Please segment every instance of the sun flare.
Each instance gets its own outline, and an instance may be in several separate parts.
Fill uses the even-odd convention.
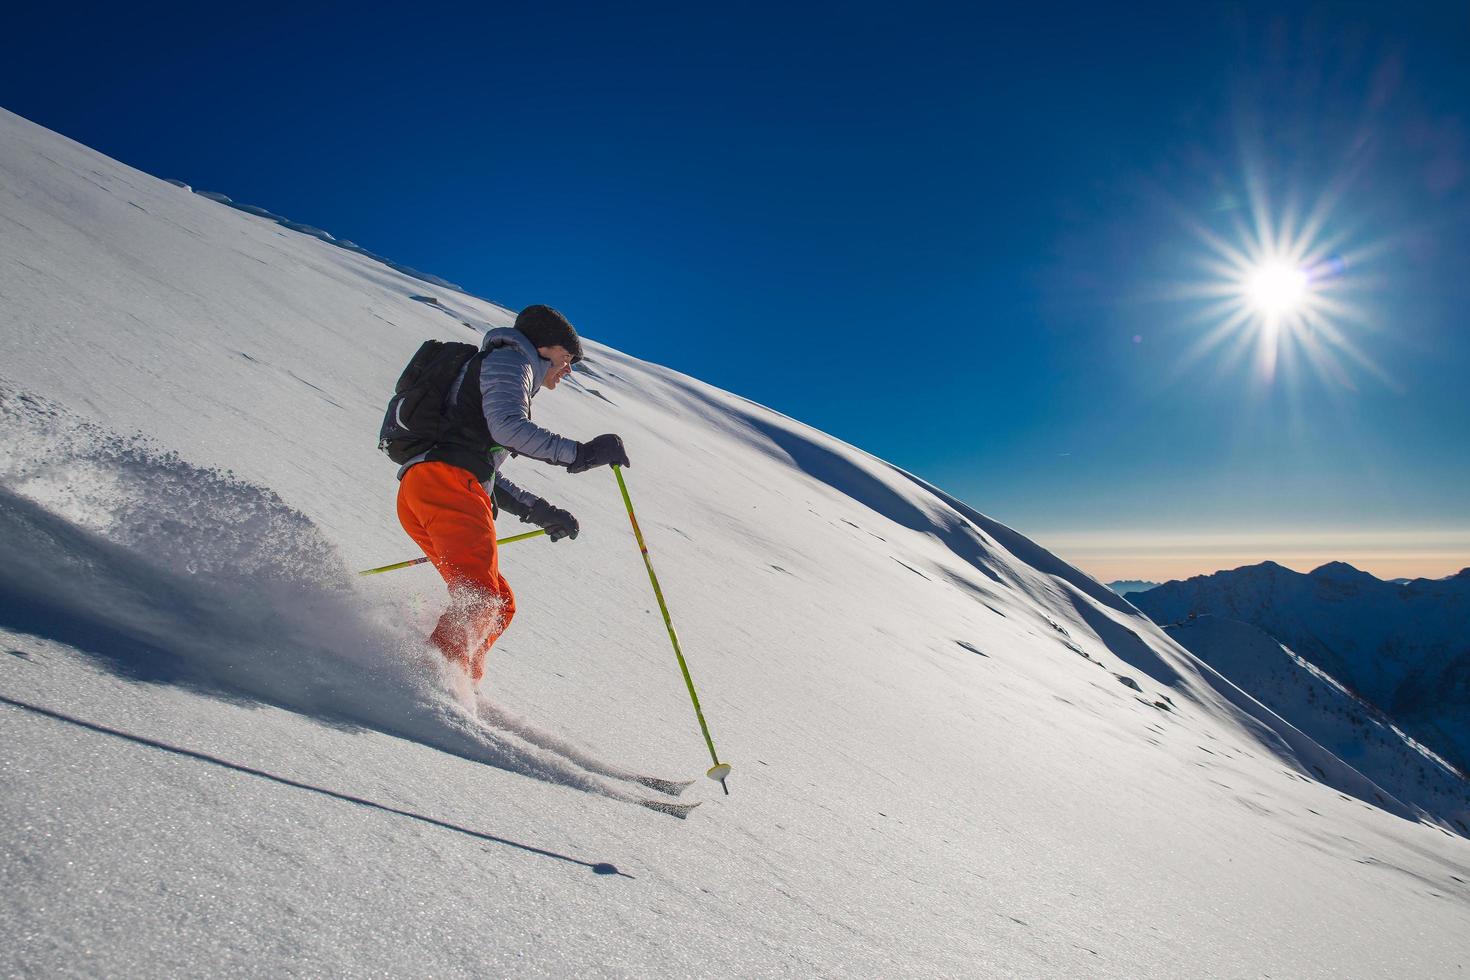
[[[1193,321],[1199,333],[1175,370],[1180,375],[1202,361],[1213,361],[1222,375],[1249,360],[1256,380],[1268,386],[1299,381],[1303,367],[1332,387],[1354,389],[1353,366],[1394,384],[1354,343],[1352,335],[1369,326],[1360,282],[1351,281],[1382,244],[1352,242],[1343,216],[1335,215],[1344,187],[1334,187],[1305,210],[1296,199],[1272,208],[1263,191],[1264,181],[1250,180],[1253,189],[1242,202],[1231,201],[1222,221],[1183,216],[1205,250],[1197,258],[1203,278],[1180,284],[1179,298],[1196,303]]]

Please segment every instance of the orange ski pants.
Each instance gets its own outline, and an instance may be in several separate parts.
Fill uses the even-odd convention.
[[[398,518],[406,532],[423,550],[449,586],[450,602],[429,639],[449,661],[462,667],[476,684],[483,678],[486,653],[511,621],[515,610],[513,593],[499,569],[491,497],[469,471],[446,463],[430,461],[413,465],[401,479],[397,501]]]

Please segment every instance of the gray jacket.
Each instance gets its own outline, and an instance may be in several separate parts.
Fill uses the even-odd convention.
[[[492,452],[491,459],[495,472],[485,484],[487,491],[511,497],[526,509],[540,499],[534,494],[517,486],[502,475],[501,471],[511,454],[527,456],[550,464],[565,466],[575,461],[578,443],[535,424],[530,417],[531,400],[541,387],[551,363],[541,357],[529,339],[513,328],[497,328],[486,332],[480,348],[487,352],[480,373],[481,406],[491,437],[499,447]],[[451,387],[448,397],[451,404],[458,398],[464,378],[462,371]],[[419,456],[406,462],[398,473],[399,478],[425,457]]]

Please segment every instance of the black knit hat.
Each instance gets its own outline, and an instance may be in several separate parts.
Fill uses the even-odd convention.
[[[514,327],[530,340],[535,347],[563,346],[572,356],[573,362],[580,361],[584,356],[578,335],[567,319],[558,311],[546,305],[537,304],[524,308],[516,317]]]

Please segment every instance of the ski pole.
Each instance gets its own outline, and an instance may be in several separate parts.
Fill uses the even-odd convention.
[[[651,562],[647,547],[636,518],[629,494],[620,467],[614,463],[612,467],[655,594],[705,741],[715,764],[707,772],[708,777],[719,782],[727,796],[729,792],[725,780],[732,768],[729,764],[720,763],[707,725],[684,657],[662,592]]]
[[[365,570],[358,572],[360,576],[372,575],[408,567],[424,563],[430,560],[426,555],[415,559]],[[547,533],[544,528],[496,540],[497,546],[511,543],[542,535]]]

